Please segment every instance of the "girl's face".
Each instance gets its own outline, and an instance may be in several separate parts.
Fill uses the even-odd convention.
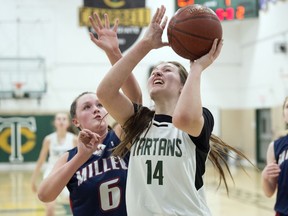
[[[287,98],[283,107],[283,111],[284,119],[285,123],[288,123],[288,100]]]
[[[96,133],[102,129],[108,127],[106,119],[107,114],[108,114],[106,110],[99,101],[95,94],[93,94],[89,93],[82,96],[77,100],[76,114],[72,121],[76,127],[88,129]]]
[[[70,125],[70,121],[68,115],[69,114],[63,113],[57,113],[54,119],[54,125],[57,131],[58,130],[67,130]]]
[[[179,97],[179,95],[183,86],[181,83],[180,78],[179,71],[178,67],[171,63],[161,63],[153,69],[151,75],[148,80],[148,88],[150,96],[153,100],[160,92],[161,97],[164,96],[169,96],[167,97],[175,96]]]

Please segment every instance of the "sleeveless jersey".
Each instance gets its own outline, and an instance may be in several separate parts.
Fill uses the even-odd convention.
[[[57,160],[66,152],[71,149],[74,148],[73,143],[74,134],[70,133],[72,132],[67,132],[64,141],[61,143],[59,143],[56,132],[54,132],[48,135],[49,140],[50,138],[49,155],[48,160],[45,171],[44,172],[44,178],[48,176]]]
[[[274,209],[275,209],[275,211],[280,213],[284,215],[288,215],[288,135],[285,136],[278,139],[274,142],[274,148],[275,158],[277,162],[280,167],[281,171],[278,178],[278,185],[276,201]]]
[[[112,129],[110,130],[107,135],[102,144],[100,144],[98,150],[80,167],[67,184],[67,187],[70,192],[70,205],[74,216],[119,216],[123,216],[127,215],[126,211],[125,196],[125,192],[127,173],[127,165],[128,161],[127,158],[122,159],[110,156],[112,148],[113,148],[121,142]],[[77,152],[77,148],[70,150],[68,160],[75,156]]]
[[[172,123],[172,117],[165,115],[156,115],[151,123],[150,127],[134,142],[130,154],[126,192],[126,197],[127,211],[129,216],[195,216],[207,216],[211,215],[210,211],[207,205],[203,185],[203,178],[207,156],[210,149],[209,144],[209,140],[213,127],[214,122],[212,114],[208,110],[203,108],[204,126],[199,137],[193,137],[175,127]]]

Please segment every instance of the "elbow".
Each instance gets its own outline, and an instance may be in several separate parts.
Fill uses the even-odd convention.
[[[96,92],[97,97],[100,101],[104,101],[102,100],[105,99],[105,91],[106,93],[105,88],[102,87],[101,84],[100,84],[97,89]]]
[[[265,196],[269,198],[271,198],[272,197],[274,193],[272,192],[270,192],[264,191]]]
[[[43,202],[51,202],[55,200],[57,198],[53,198],[47,190],[43,191],[40,189],[37,194],[38,195],[38,199]]]
[[[185,121],[188,119],[182,118],[184,117],[180,114],[175,114],[177,115],[173,115],[172,122],[174,126],[180,129],[182,128],[185,123]]]
[[[100,102],[101,100],[101,103],[105,103],[107,101],[109,102],[114,95],[113,89],[109,88],[108,89],[105,85],[101,85],[101,82],[96,91],[96,95]]]
[[[185,115],[185,113],[176,112],[178,113],[174,114],[173,115],[172,122],[174,126],[181,130],[184,130],[185,132],[185,128],[190,127],[193,121],[187,117],[189,115]]]
[[[275,191],[276,190],[272,188],[268,186],[268,187],[264,185],[262,186],[263,190],[263,191],[265,195],[265,196],[269,198],[272,197]]]
[[[269,198],[272,197],[276,189],[276,186],[271,185],[270,186],[268,182],[265,182],[265,179],[262,183],[262,188],[265,195],[265,196]]]
[[[120,93],[118,89],[112,89],[110,85],[108,88],[101,86],[101,83],[100,85],[96,91],[96,95],[98,99],[101,103],[107,110],[108,105],[112,103],[110,102],[115,100],[119,94]]]
[[[204,122],[204,120],[202,116],[199,118],[191,118],[191,116],[187,115],[183,112],[184,113],[180,113],[178,112],[175,116],[173,113],[172,121],[173,125],[177,128],[193,136],[198,137],[200,134],[202,130]]]

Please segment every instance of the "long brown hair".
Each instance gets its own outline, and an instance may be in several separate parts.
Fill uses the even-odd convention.
[[[138,106],[134,115],[129,118],[123,126],[125,134],[123,138],[121,143],[113,150],[113,155],[122,157],[126,155],[131,148],[134,142],[145,130],[148,131],[152,121],[155,111],[143,106]],[[210,149],[208,157],[211,162],[219,174],[219,187],[222,181],[223,180],[227,193],[229,192],[228,186],[225,174],[225,167],[233,181],[233,177],[230,171],[229,166],[225,157],[231,151],[235,153],[240,158],[248,160],[252,164],[248,158],[240,151],[234,148],[226,143],[217,136],[213,134],[210,137]],[[178,62],[171,61],[167,63],[173,64],[179,68],[179,72],[181,83],[184,85],[188,75],[188,73],[184,67]]]

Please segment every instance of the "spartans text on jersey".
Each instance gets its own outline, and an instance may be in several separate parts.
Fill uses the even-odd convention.
[[[180,147],[181,143],[182,145],[182,140],[178,138],[168,139],[170,138],[152,138],[154,139],[149,138],[143,137],[144,138],[136,139],[134,143],[135,147],[133,152],[133,156],[144,155],[151,155],[172,156],[181,157],[182,155],[182,151]]]

